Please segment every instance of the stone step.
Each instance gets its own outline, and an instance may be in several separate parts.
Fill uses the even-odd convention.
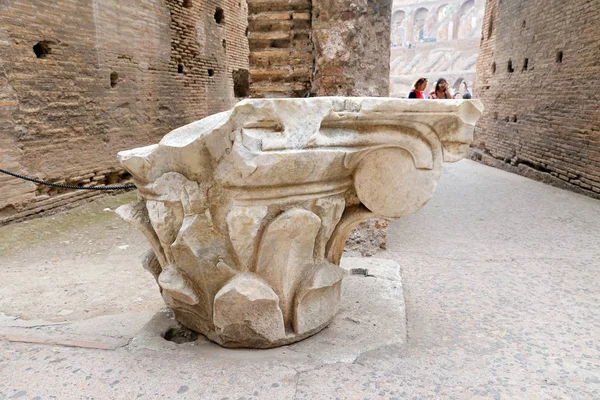
[[[300,67],[296,68],[280,68],[258,69],[249,70],[251,82],[255,83],[261,81],[271,81],[276,82],[287,81],[291,82],[300,81],[303,77],[306,81],[310,81],[311,70],[307,67]]]
[[[311,0],[247,0],[248,6],[249,14],[253,14],[261,12],[288,11],[288,10],[301,11],[312,10],[312,4]]]
[[[278,21],[285,20],[303,20],[307,21],[312,19],[312,15],[310,11],[303,11],[299,12],[297,11],[289,10],[287,11],[271,11],[254,13],[249,15],[248,18],[249,21],[264,20]]]
[[[263,82],[255,84],[251,87],[251,92],[258,93],[292,93],[298,91],[306,91],[309,87],[309,82],[277,82],[276,84],[272,84],[267,82]]]
[[[261,51],[271,48],[278,49],[291,49],[303,51],[312,51],[313,45],[310,39],[297,40],[293,40],[290,38],[285,39],[265,40],[258,40],[254,39],[249,41],[249,46],[251,53],[252,53],[258,50]]]
[[[311,24],[310,21],[300,20],[285,20],[281,21],[263,20],[253,20],[255,21],[250,21],[248,27],[250,32],[287,32],[292,31],[297,32],[301,31],[303,32],[310,33]]]
[[[291,39],[292,37],[291,32],[249,32],[248,37],[248,41],[267,41],[274,40]]]

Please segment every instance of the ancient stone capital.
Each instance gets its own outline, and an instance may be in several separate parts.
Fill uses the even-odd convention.
[[[131,173],[138,188],[140,202],[118,208],[119,215],[142,231],[153,247],[143,264],[155,277],[163,297],[180,323],[227,347],[271,347],[298,341],[323,329],[334,317],[339,305],[343,272],[338,266],[346,239],[355,225],[372,217],[397,218],[418,211],[432,196],[440,175],[442,161],[455,162],[466,156],[475,125],[482,112],[481,102],[457,100],[445,101],[324,97],[303,99],[259,99],[242,101],[229,111],[216,114],[172,131],[157,144],[119,153],[121,163]]]

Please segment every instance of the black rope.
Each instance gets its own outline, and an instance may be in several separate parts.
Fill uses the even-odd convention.
[[[40,180],[33,178],[21,175],[1,169],[0,168],[0,172],[15,177],[29,181],[44,185],[61,188],[77,190],[117,190],[130,189],[134,189],[137,187],[134,185],[108,186],[90,187],[86,187],[80,186],[59,184]]]

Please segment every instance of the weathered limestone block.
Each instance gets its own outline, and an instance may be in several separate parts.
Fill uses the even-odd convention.
[[[293,327],[295,332],[300,335],[306,334],[315,329],[319,330],[327,325],[336,313],[339,307],[342,279],[344,275],[343,271],[337,266],[326,261],[315,268],[313,273],[306,278],[302,283],[295,297],[295,315],[293,323]]]
[[[224,345],[263,347],[265,343],[274,343],[284,340],[286,336],[283,314],[279,306],[279,298],[270,286],[251,274],[238,274],[217,293],[214,302],[214,320],[216,331],[208,337]]]
[[[147,256],[143,264],[155,277],[165,301],[172,309],[179,322],[224,346],[266,348],[298,341],[319,331],[331,322],[339,306],[343,271],[338,267],[347,237],[356,225],[374,217],[390,220],[416,212],[431,198],[440,175],[442,161],[455,162],[466,156],[476,122],[483,110],[479,101],[417,101],[381,98],[324,98],[302,99],[266,99],[241,101],[232,110],[211,116],[173,131],[158,144],[119,153],[121,163],[132,175],[139,191],[140,202],[118,208],[119,215],[142,231],[150,242],[154,256]]]

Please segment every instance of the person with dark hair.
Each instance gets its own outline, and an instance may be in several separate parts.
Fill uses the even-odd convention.
[[[425,78],[420,78],[415,82],[413,90],[409,93],[408,99],[425,99],[424,91],[425,91],[427,86],[428,80]]]
[[[429,98],[432,99],[451,99],[453,98],[449,90],[447,81],[443,78],[439,78],[437,82],[435,88],[435,90],[430,93]]]

